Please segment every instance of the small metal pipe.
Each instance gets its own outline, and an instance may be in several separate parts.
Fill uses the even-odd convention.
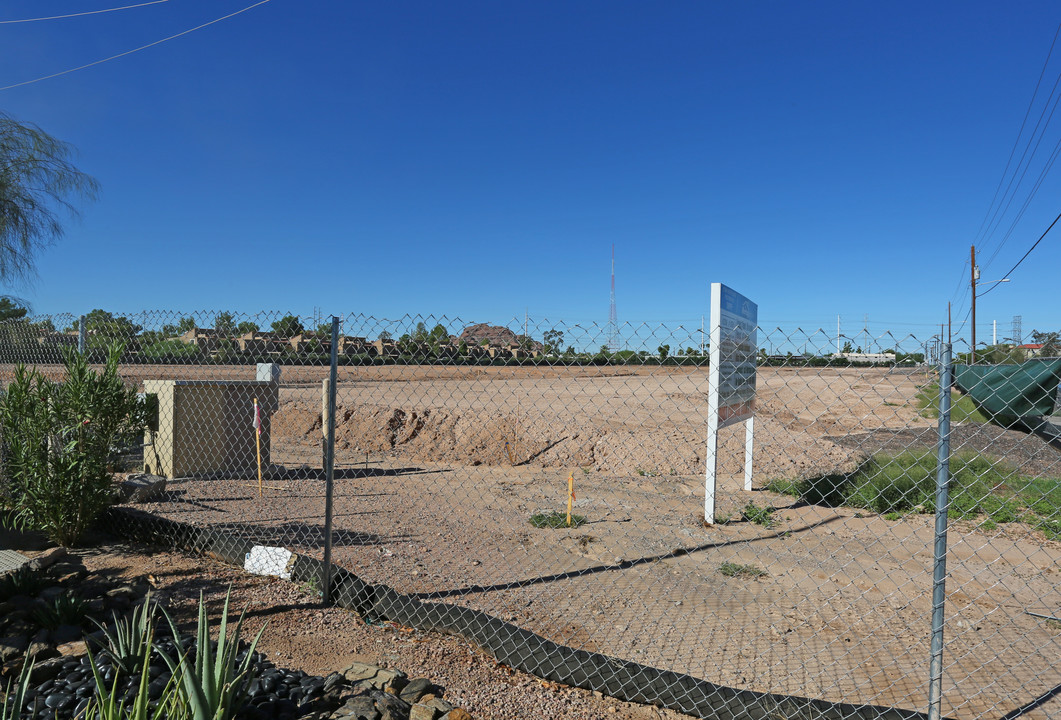
[[[941,720],[943,642],[947,541],[949,498],[950,427],[952,371],[951,362],[952,345],[947,343],[943,345],[939,376],[939,402],[935,528],[930,654],[930,671],[928,720]]]
[[[333,497],[335,453],[335,416],[337,380],[337,368],[339,329],[339,317],[333,315],[331,337],[331,359],[328,392],[328,412],[325,448],[325,470],[326,482],[324,568],[322,599],[326,605],[331,603],[332,552],[333,539],[332,535]]]

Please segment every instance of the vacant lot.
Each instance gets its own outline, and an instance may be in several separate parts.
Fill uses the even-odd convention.
[[[833,699],[926,709],[933,530],[928,514],[888,520],[865,511],[807,506],[764,490],[771,479],[815,476],[850,469],[871,454],[934,446],[935,421],[922,417],[917,390],[931,379],[924,372],[875,369],[762,369],[758,376],[753,493],[741,490],[745,435],[740,425],[722,431],[719,517],[731,522],[706,528],[702,522],[708,372],[673,368],[525,368],[382,367],[341,369],[338,388],[335,528],[336,560],[372,582],[482,609],[558,641],[692,674],[733,686]],[[1002,715],[1061,687],[1059,624],[1027,613],[1058,617],[1061,594],[1055,589],[1061,546],[1019,522],[990,527],[963,520],[950,528],[943,711],[950,716]],[[323,539],[323,484],[319,478],[323,368],[283,368],[280,408],[271,421],[272,475],[259,498],[256,478],[174,481],[166,500],[150,507],[158,514],[244,533],[264,544],[285,545],[319,555]],[[1005,459],[1019,476],[1060,477],[1059,454],[1034,438],[988,426],[956,426],[953,445]],[[145,378],[253,380],[253,367],[131,367],[123,374],[133,383]],[[574,482],[574,512],[587,520],[578,528],[538,529],[527,521],[536,512],[565,510],[569,476]],[[1057,716],[1061,706],[1049,698],[1028,716]]]
[[[933,529],[928,514],[890,520],[862,511],[807,506],[763,490],[769,479],[844,471],[873,452],[933,445],[935,422],[921,417],[915,397],[925,375],[881,370],[761,370],[754,461],[756,491],[745,493],[736,477],[743,463],[744,434],[739,426],[724,430],[719,515],[731,522],[706,528],[702,522],[707,373],[683,370],[451,368],[343,368],[337,395],[336,560],[372,582],[385,582],[402,591],[477,607],[564,643],[681,671],[738,687],[924,709],[927,701]],[[1061,686],[1055,660],[1061,645],[1054,624],[1026,613],[1055,614],[1061,603],[1055,582],[1061,546],[1018,522],[988,530],[966,520],[950,528],[944,712],[950,716],[1002,715]],[[220,524],[269,544],[283,544],[319,555],[323,538],[323,484],[319,478],[323,369],[284,370],[280,409],[272,420],[273,462],[282,465],[259,498],[254,478],[178,481],[153,512],[198,523]],[[1010,458],[1026,474],[1059,475],[1056,452],[1017,433],[972,426],[956,428],[956,443]],[[581,527],[550,530],[530,526],[532,514],[565,508],[569,476],[574,481],[574,512],[587,520]],[[1046,717],[1061,711],[1051,700],[1029,714]]]

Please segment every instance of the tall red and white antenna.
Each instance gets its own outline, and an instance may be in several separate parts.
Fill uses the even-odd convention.
[[[617,352],[620,348],[620,342],[617,317],[615,290],[615,262],[614,243],[612,246],[610,306],[608,326],[608,339],[607,346],[610,352]]]

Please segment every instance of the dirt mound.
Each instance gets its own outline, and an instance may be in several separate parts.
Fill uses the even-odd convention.
[[[342,464],[344,453],[385,453],[415,461],[455,463],[476,466],[584,467],[611,474],[631,476],[699,476],[704,472],[706,442],[703,428],[684,424],[671,427],[590,427],[568,418],[542,416],[531,418],[497,410],[476,412],[427,407],[393,407],[370,404],[339,405],[336,414],[337,461]],[[851,467],[861,456],[826,438],[814,440],[776,420],[767,417],[757,421],[754,463],[758,477],[790,477],[837,471]],[[286,402],[272,418],[273,451],[293,446],[318,448],[321,438],[321,413],[309,402]],[[720,473],[743,473],[745,436],[741,425],[720,432]]]

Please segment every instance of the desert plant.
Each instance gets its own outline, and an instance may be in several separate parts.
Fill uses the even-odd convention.
[[[84,717],[89,720],[187,720],[189,713],[176,690],[176,674],[172,675],[157,701],[152,702],[150,688],[150,657],[153,644],[154,628],[153,623],[139,639],[133,654],[139,658],[139,680],[135,691],[130,698],[119,691],[120,675],[116,673],[109,689],[90,650],[88,656],[96,686],[95,695],[86,709]]]
[[[32,614],[32,618],[40,627],[50,630],[54,630],[62,625],[82,626],[87,618],[88,607],[84,600],[68,591],[64,591],[53,599],[52,603],[36,608]]]
[[[226,594],[215,648],[211,649],[210,626],[202,593],[200,597],[194,661],[190,660],[190,648],[185,647],[174,621],[164,608],[160,609],[169,624],[175,642],[181,654],[175,658],[162,654],[175,677],[179,677],[177,688],[182,703],[193,720],[230,720],[247,699],[248,687],[252,679],[252,667],[254,650],[264,630],[264,625],[247,649],[242,660],[238,662],[240,636],[246,611],[241,612],[233,632],[227,631],[231,589]]]
[[[110,627],[93,619],[104,635],[102,653],[111,659],[116,668],[130,676],[143,661],[143,654],[150,654],[151,644],[144,639],[153,636],[157,609],[157,604],[149,594],[142,603],[136,606],[130,617],[120,617],[116,612],[112,612],[113,622]]]
[[[23,666],[17,679],[13,679],[6,684],[0,702],[0,720],[19,720],[26,701],[26,696],[30,686],[34,661],[28,658],[24,662]],[[32,709],[32,718],[37,716],[37,700]]]
[[[44,572],[31,569],[24,565],[0,579],[0,602],[18,595],[34,596],[51,584],[51,580]]]
[[[720,566],[719,571],[722,575],[729,577],[739,577],[755,579],[769,575],[766,571],[754,565],[748,564],[740,564],[727,561]]]
[[[753,502],[749,502],[741,511],[742,519],[748,521],[766,528],[772,528],[776,523],[776,519],[772,516],[776,510],[773,506],[760,507]]]
[[[2,498],[17,527],[42,530],[61,545],[73,545],[111,500],[111,480],[107,464],[118,441],[127,440],[143,430],[145,404],[118,377],[118,365],[122,350],[120,345],[111,346],[102,372],[92,369],[82,354],[71,351],[63,355],[68,377],[63,383],[53,382],[34,369],[16,368],[14,381],[0,396],[0,424],[7,448],[5,459],[7,482]]]
[[[541,512],[533,514],[529,520],[532,526],[538,528],[549,528],[554,529],[572,527],[578,527],[586,523],[585,516],[574,514],[571,515],[571,523],[569,527],[567,520],[567,514],[562,512],[554,511],[548,512]]]

